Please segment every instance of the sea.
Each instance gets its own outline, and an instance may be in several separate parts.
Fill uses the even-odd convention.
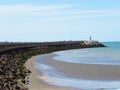
[[[103,44],[107,46],[108,47],[97,48],[93,48],[75,49],[68,50],[53,52],[52,54],[56,55],[52,58],[55,60],[59,60],[58,61],[71,63],[78,64],[82,64],[99,65],[109,65],[113,66],[115,65],[119,66],[120,64],[120,42],[102,42]],[[71,78],[68,76],[66,76],[61,72],[57,70],[48,64],[44,64],[42,61],[45,57],[49,55],[50,54],[45,54],[38,56],[38,57],[35,64],[35,68],[42,71],[47,77],[46,82],[53,85],[62,86],[67,87],[76,88],[76,90],[120,90],[120,81],[118,80],[113,80],[115,81],[109,80],[93,80],[77,78]]]

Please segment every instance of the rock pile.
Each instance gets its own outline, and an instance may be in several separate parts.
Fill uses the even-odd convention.
[[[20,66],[20,62],[17,62],[17,60],[15,60],[12,56],[8,55],[1,55],[0,58],[0,90],[27,90],[27,87],[24,85],[27,84],[27,80],[25,79],[26,77],[26,75],[28,71],[26,70],[25,69],[25,68]]]

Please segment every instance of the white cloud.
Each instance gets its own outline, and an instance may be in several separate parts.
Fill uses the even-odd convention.
[[[0,18],[2,18],[2,19],[7,17],[7,18],[11,17],[9,18],[14,17],[33,17],[31,18],[38,17],[40,18],[43,17],[41,18],[45,17],[45,19],[52,20],[66,20],[77,19],[92,18],[98,17],[109,16],[120,16],[120,9],[116,10],[112,9],[114,10],[76,10],[74,9],[78,6],[77,5],[71,4],[64,4],[62,5],[44,5],[40,6],[32,5],[0,5]],[[72,11],[71,9],[72,7]]]
[[[47,11],[56,10],[68,8],[75,6],[71,4],[70,5],[66,4],[62,4],[64,5],[45,5],[41,6],[29,5],[0,5],[0,15],[6,15],[13,14],[18,13],[16,14],[21,13],[27,13],[32,12],[30,13],[40,12]]]

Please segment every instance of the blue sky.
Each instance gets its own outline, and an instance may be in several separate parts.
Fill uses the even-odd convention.
[[[103,41],[120,41],[120,36],[119,38],[120,32],[120,0],[58,0],[8,0],[1,0],[0,3],[0,41],[32,41],[36,42],[43,41],[48,41],[77,40],[88,40],[89,36],[91,35],[94,40]]]

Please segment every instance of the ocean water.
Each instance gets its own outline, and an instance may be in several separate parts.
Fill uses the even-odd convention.
[[[107,65],[120,65],[120,42],[103,42],[104,46],[105,45],[109,47],[101,48],[95,48],[77,49],[67,50],[55,52],[52,53],[56,55],[54,58],[54,60],[58,60],[62,62],[64,61],[65,62],[81,64],[90,64]],[[77,90],[110,90],[120,90],[120,81],[114,80],[115,81],[107,80],[91,80],[75,78],[70,78],[69,76],[65,76],[64,73],[60,72],[54,68],[50,66],[43,63],[42,64],[42,59],[43,59],[49,54],[43,54],[45,55],[40,55],[36,61],[35,67],[39,70],[40,69],[47,77],[46,82],[50,84],[61,86],[77,88]]]
[[[103,48],[89,48],[83,49],[67,50],[58,52],[54,52],[54,54],[58,55],[57,56],[53,58],[56,60],[68,62],[74,63],[89,64],[101,64],[116,65],[120,65],[120,42],[104,42],[104,45],[109,46],[106,48],[107,47]]]

